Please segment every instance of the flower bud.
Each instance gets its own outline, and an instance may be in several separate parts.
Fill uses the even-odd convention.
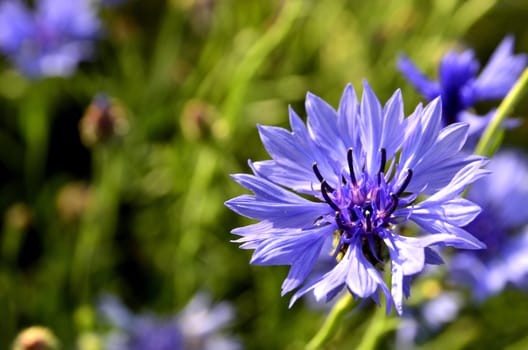
[[[59,350],[59,343],[52,331],[45,327],[39,326],[33,326],[20,332],[14,342],[11,350]]]
[[[7,228],[13,229],[21,231],[26,229],[30,226],[32,219],[31,209],[27,205],[23,203],[15,203],[9,207],[5,213],[4,221]]]
[[[95,96],[92,102],[88,107],[79,123],[81,139],[85,146],[92,147],[99,144],[103,144],[117,137],[125,134],[128,128],[128,124],[124,109],[120,106],[118,102],[101,93]]]
[[[211,134],[213,123],[216,118],[216,111],[212,106],[203,101],[197,100],[189,100],[185,105],[181,114],[181,126],[183,134],[187,139],[194,140],[205,138]]]
[[[70,182],[61,188],[58,193],[56,201],[57,210],[60,218],[67,222],[72,222],[78,220],[87,210],[92,200],[92,191],[88,184],[81,182]]]

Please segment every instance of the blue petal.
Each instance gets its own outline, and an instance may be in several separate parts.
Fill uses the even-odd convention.
[[[369,297],[377,290],[380,283],[384,284],[383,280],[379,273],[365,257],[362,251],[360,244],[351,244],[347,253],[343,259],[348,266],[346,277],[346,283],[349,289],[353,294],[363,298]]]
[[[398,89],[387,102],[383,110],[383,128],[381,138],[381,148],[385,149],[387,153],[387,160],[393,157],[400,146],[404,139],[404,133],[401,131],[406,129],[406,121],[404,118],[404,112],[401,91]]]
[[[412,210],[412,217],[413,219],[417,217],[424,219],[442,220],[451,224],[462,227],[465,226],[474,220],[481,211],[481,207],[466,199],[460,198],[456,198],[445,202],[427,201],[427,200],[416,205]]]
[[[441,106],[440,99],[437,98],[427,105],[423,111],[418,109],[409,119],[408,134],[402,148],[400,163],[401,169],[413,169],[422,159],[424,155],[431,147],[437,139],[439,134],[441,123]],[[406,176],[403,170],[400,177]]]
[[[466,164],[471,161],[475,157],[466,157],[458,153],[466,141],[468,125],[456,123],[448,126],[440,131],[437,138],[427,149],[425,145],[420,150],[420,155],[406,161],[402,169],[411,168],[413,171],[413,178],[408,191],[416,191],[425,188],[431,193],[446,185],[456,172]],[[401,175],[406,174],[403,171]]]
[[[391,293],[394,306],[398,314],[402,316],[403,310],[403,288],[404,290],[403,281],[404,278],[402,266],[391,258],[392,262],[391,263]]]
[[[528,262],[526,258],[528,255],[528,229],[524,227],[524,230],[516,236],[511,238],[505,245],[497,259],[501,261],[502,269],[498,272],[507,277],[508,281],[520,288],[526,288],[526,283],[528,275]]]
[[[452,246],[461,249],[482,249],[486,248],[486,245],[465,230],[461,228],[441,220],[430,218],[410,217],[414,221],[426,231],[434,234],[420,238],[424,240],[423,242],[426,246],[434,244],[444,246]]]
[[[243,249],[256,249],[261,243],[263,241],[273,236],[277,231],[273,226],[272,222],[266,221],[262,221],[258,223],[233,229],[231,233],[242,237],[231,241],[235,243],[242,243],[239,247]]]
[[[426,246],[425,251],[425,262],[426,264],[435,265],[439,265],[444,264],[444,261],[438,253],[432,249]]]
[[[310,194],[314,195],[319,190],[320,186],[319,181],[316,182],[312,179],[313,175],[313,171],[310,172],[306,171],[299,171],[299,167],[280,164],[273,160],[267,160],[263,161],[251,162],[250,166],[256,175],[267,179],[275,183],[301,193]]]
[[[312,271],[313,267],[319,256],[326,239],[332,235],[335,228],[329,225],[320,229],[312,230],[313,232],[306,232],[302,234],[307,236],[299,240],[299,237],[292,237],[296,241],[288,242],[283,238],[281,241],[281,254],[290,255],[290,259],[294,258],[287,264],[292,265],[288,274],[282,285],[282,290],[281,295],[283,296],[287,293],[298,287],[303,283],[310,272]],[[288,252],[289,248],[288,244],[291,244],[292,251]]]
[[[275,230],[264,238],[258,241],[258,245],[252,256],[251,263],[258,265],[291,265],[295,263],[307,251],[317,252],[317,256],[323,243],[325,242],[325,236],[331,235],[335,228],[330,225],[319,227],[307,230]]]
[[[18,1],[5,1],[0,3],[0,48],[4,53],[11,54],[18,51],[25,40],[35,34],[34,33],[36,26],[27,8]]]
[[[260,170],[264,176],[278,183],[291,188],[297,191],[308,193],[312,189],[318,187],[320,183],[312,171],[313,162],[317,163],[319,170],[328,183],[334,185],[339,181],[336,174],[340,174],[341,166],[327,156],[327,152],[323,153],[314,143],[307,131],[304,125],[294,111],[290,109],[290,122],[295,133],[291,133],[283,128],[258,125],[260,137],[266,149],[275,162],[275,167],[264,165]],[[289,179],[284,173],[290,173],[295,179]]]
[[[397,236],[398,237],[387,238],[384,240],[390,253],[392,263],[400,265],[402,274],[407,276],[421,272],[423,269],[425,261],[425,255],[424,248],[416,238]]]
[[[456,235],[448,234],[436,234],[418,238],[412,237],[406,237],[398,236],[384,239],[389,251],[391,259],[392,275],[392,285],[391,289],[395,307],[400,315],[402,312],[402,303],[403,295],[409,295],[409,278],[405,279],[406,276],[410,276],[418,273],[422,271],[426,262],[441,263],[441,258],[433,251],[429,247],[434,245],[438,245],[442,246],[447,245],[469,248],[474,242],[467,242],[467,240]]]
[[[449,266],[450,277],[456,282],[470,287],[473,293],[478,300],[482,300],[486,298],[491,294],[489,286],[487,284],[487,278],[482,278],[488,274],[487,268],[477,257],[477,256],[470,252],[465,252],[461,253],[457,253],[451,260]]]
[[[431,100],[441,95],[440,87],[438,83],[430,80],[421,72],[407,56],[401,55],[398,60],[397,66],[401,73],[403,73],[409,81],[427,100]]]
[[[335,151],[338,154],[346,154],[346,150],[340,138],[340,133],[337,127],[337,114],[333,107],[332,107],[323,100],[314,94],[308,93],[306,99],[305,105],[308,117],[307,118],[307,123],[309,132],[316,144],[317,144],[327,151],[331,153]]]
[[[336,155],[338,159],[342,159],[342,155],[331,150],[322,149],[318,143],[314,141],[311,134],[298,115],[290,107],[290,123],[295,141],[300,149],[305,151],[312,163],[308,164],[310,171],[311,171],[313,162],[317,163],[320,171],[324,178],[331,184],[335,184],[335,181],[339,181],[337,174],[340,174],[341,168],[340,162],[335,160],[332,156]],[[293,163],[300,167],[300,164],[293,159]]]
[[[514,41],[514,36],[507,36],[497,48],[488,63],[474,83],[474,87],[478,100],[495,99],[501,99],[507,94],[520,76],[526,65],[528,60],[528,56],[523,54],[513,55]]]
[[[311,227],[317,218],[332,213],[332,209],[325,203],[321,202],[318,203],[309,201],[266,180],[255,176],[243,174],[232,175],[234,180],[255,193],[255,196],[247,195],[242,195],[226,202],[225,205],[239,214],[254,219],[272,221],[275,227],[294,228],[298,228]]]
[[[429,195],[434,194],[441,190],[445,189],[449,184],[455,175],[468,165],[477,163],[484,164],[483,157],[474,155],[466,155],[462,153],[437,163],[436,165],[426,169],[420,165],[419,167],[422,171],[414,171],[410,185],[406,188],[410,192],[416,192]],[[402,171],[401,175],[407,174]]]
[[[485,164],[485,160],[477,160],[467,165],[456,173],[447,186],[445,187],[428,198],[423,202],[439,202],[437,203],[448,201],[461,194],[466,187],[482,177],[490,173],[488,171],[480,168]]]
[[[454,93],[459,93],[466,87],[470,85],[475,78],[479,68],[479,63],[475,58],[474,50],[466,50],[460,53],[450,51],[441,60],[439,72],[443,92],[443,102],[456,102],[469,102],[468,100],[464,101],[449,101],[453,96],[448,96]],[[467,106],[458,106],[462,108]]]
[[[390,297],[390,292],[378,271],[365,258],[358,244],[351,244],[344,257],[333,269],[317,279],[309,283],[295,293],[290,302],[290,307],[299,298],[308,292],[313,291],[316,300],[327,299],[330,295],[335,296],[337,290],[346,284],[350,292],[356,296],[365,298],[370,296],[377,297],[376,292],[380,286],[387,299],[387,314],[390,310],[392,305]]]
[[[338,115],[338,119],[337,124],[341,139],[343,140],[345,148],[351,148],[355,149],[359,146],[358,141],[358,137],[359,137],[357,124],[358,120],[359,106],[356,94],[351,84],[348,84],[345,89],[342,96],[337,113]]]
[[[378,173],[381,157],[380,153],[381,143],[382,121],[382,108],[375,94],[365,80],[364,82],[364,87],[360,109],[361,116],[359,120],[360,139],[366,154],[366,170],[369,175],[374,176]]]
[[[234,241],[244,243],[240,248],[249,249],[255,249],[250,263],[258,265],[292,265],[289,273],[282,286],[282,293],[283,295],[296,288],[303,282],[312,269],[319,255],[322,248],[328,237],[332,237],[335,227],[329,225],[322,227],[317,227],[309,230],[289,229],[277,229],[269,222],[264,221],[260,223],[239,228],[233,230],[232,233],[243,236],[239,239]]]
[[[509,229],[524,225],[528,222],[528,207],[526,203],[528,200],[528,160],[523,154],[509,150],[496,153],[487,166],[491,174],[475,182],[468,193],[468,198],[480,204],[484,207],[491,207]]]
[[[312,183],[319,182],[311,170],[312,163],[316,161],[314,154],[309,153],[309,149],[301,147],[293,135],[288,131],[282,128],[276,127],[258,125],[259,132],[262,142],[270,156],[275,160],[277,165],[286,167],[299,173],[299,175],[305,177],[307,182]],[[324,168],[320,171],[325,171],[327,176],[328,170]]]

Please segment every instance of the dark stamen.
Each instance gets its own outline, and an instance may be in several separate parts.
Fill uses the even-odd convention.
[[[372,228],[371,216],[371,212],[370,211],[366,211],[365,213],[366,227],[366,232],[371,232]]]
[[[383,148],[380,149],[381,157],[381,161],[379,171],[378,173],[384,173],[385,168],[386,164],[386,150]]]
[[[380,250],[380,243],[376,244],[374,240],[375,235],[369,235],[368,234],[367,239],[370,249],[371,254],[374,259],[381,263],[382,262],[378,255],[377,251]],[[377,241],[378,243],[379,241],[379,237]]]
[[[328,194],[328,192],[333,192],[333,191],[330,186],[326,183],[326,179],[321,182],[321,192],[325,200],[335,211],[339,211],[340,210],[338,206],[331,200]]]
[[[344,223],[341,218],[340,213],[339,211],[336,211],[335,215],[335,219],[336,223],[340,228],[344,229],[346,228]]]
[[[314,162],[312,166],[313,171],[316,176],[321,183],[324,179],[321,174],[319,170],[316,162]]]
[[[407,175],[403,183],[400,188],[396,193],[396,196],[400,196],[405,190],[406,188],[409,184],[413,175],[413,173],[411,169],[407,169]]]
[[[355,177],[353,163],[353,149],[351,148],[349,148],[347,154],[348,165],[351,179],[353,185],[356,186],[357,186],[357,182]]]
[[[377,175],[378,185],[379,186],[381,185],[381,181],[382,173],[384,173],[386,162],[386,150],[382,148],[381,150],[380,148],[381,158],[380,167]]]
[[[393,193],[390,194],[391,199],[391,203],[385,215],[387,217],[391,215],[396,209],[399,201],[397,195]]]
[[[354,222],[358,220],[358,216],[355,210],[353,210],[349,208],[348,211],[350,219],[350,220]]]
[[[316,162],[314,162],[312,166],[314,173],[318,179],[321,183],[321,187],[325,186],[329,193],[330,192],[334,192],[334,189],[329,185],[328,184],[321,174],[319,170]],[[324,182],[324,186],[323,184]]]

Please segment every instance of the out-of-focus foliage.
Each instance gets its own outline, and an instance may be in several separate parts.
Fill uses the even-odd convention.
[[[249,266],[250,253],[230,242],[230,229],[250,223],[224,208],[223,202],[241,192],[227,174],[248,171],[247,159],[267,159],[254,124],[286,125],[288,104],[302,113],[305,93],[310,90],[335,105],[347,81],[359,87],[365,77],[384,102],[396,88],[402,88],[407,114],[421,99],[395,68],[398,54],[404,52],[432,77],[441,56],[450,48],[468,43],[484,61],[506,34],[516,35],[516,52],[528,52],[527,2],[514,0],[356,1],[129,0],[118,7],[103,7],[99,12],[105,29],[91,61],[82,63],[70,78],[49,78],[35,81],[24,78],[2,57],[0,64],[0,208],[3,215],[0,250],[0,348],[8,348],[20,330],[38,323],[51,329],[65,349],[97,347],[98,341],[87,341],[102,331],[95,307],[97,298],[106,292],[119,296],[133,311],[152,310],[161,315],[177,314],[198,291],[207,291],[214,299],[232,302],[236,315],[231,330],[248,349],[299,349],[319,328],[326,312],[301,302],[288,310],[288,298],[280,297],[280,286],[288,268]],[[427,348],[501,348],[512,343],[522,348],[528,327],[528,301],[524,293],[508,291],[461,315],[458,319],[422,347]],[[354,348],[370,320],[350,318],[333,346],[337,348]],[[505,144],[526,147],[527,123],[505,136]],[[428,297],[419,284],[411,296],[411,304]],[[91,104],[99,93],[108,97],[108,109]],[[522,118],[528,111],[528,102],[513,111]],[[394,346],[391,333],[379,346]]]

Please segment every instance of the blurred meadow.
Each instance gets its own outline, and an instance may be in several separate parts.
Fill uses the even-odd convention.
[[[363,78],[367,80],[383,103],[400,87],[408,115],[422,98],[396,69],[398,54],[405,53],[430,76],[437,77],[437,65],[443,54],[451,48],[472,47],[483,63],[507,34],[515,34],[515,52],[528,52],[528,2],[520,0],[336,1],[130,0],[115,6],[98,9],[103,29],[92,56],[69,77],[26,78],[4,57],[0,58],[0,205],[3,220],[0,248],[0,349],[8,349],[21,329],[37,324],[51,329],[65,349],[102,350],[104,331],[97,308],[98,299],[107,294],[117,296],[134,312],[149,310],[159,315],[172,315],[183,309],[197,292],[209,293],[214,302],[226,301],[232,304],[235,316],[227,330],[247,349],[300,349],[318,331],[329,308],[311,305],[307,297],[288,309],[289,296],[281,297],[279,288],[289,269],[285,266],[267,267],[249,265],[251,251],[238,249],[230,230],[251,223],[225,208],[224,201],[245,192],[228,175],[249,171],[248,160],[270,159],[259,139],[256,123],[287,127],[289,104],[304,118],[304,99],[308,90],[336,106],[348,81],[360,92]],[[419,345],[419,349],[522,349],[528,347],[528,299],[523,292],[509,289],[479,305],[467,308],[457,319]],[[345,320],[330,349],[353,349],[360,341],[376,308]],[[527,150],[528,122],[506,134],[504,144]],[[415,283],[408,307],[436,295],[428,281]],[[396,348],[394,330],[377,339],[378,349]],[[102,123],[99,101],[109,104],[110,125]],[[525,120],[528,109],[526,98],[511,114]]]

